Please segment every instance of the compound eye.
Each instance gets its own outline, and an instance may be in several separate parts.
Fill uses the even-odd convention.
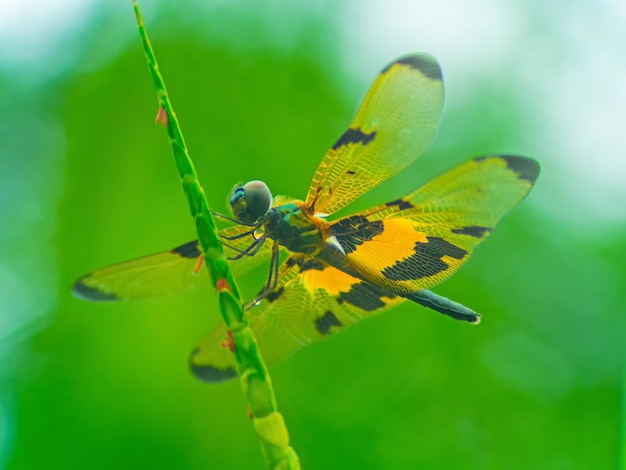
[[[267,185],[261,181],[255,180],[235,188],[230,197],[229,201],[234,217],[240,222],[244,224],[254,224],[269,211],[272,200],[272,195]]]

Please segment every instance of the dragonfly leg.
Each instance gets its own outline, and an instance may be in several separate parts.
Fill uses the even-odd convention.
[[[233,218],[214,211],[210,211],[211,213],[214,217],[241,225],[252,226],[256,224],[244,223]]]
[[[259,297],[264,297],[271,291],[276,288],[278,280],[279,254],[279,245],[275,242],[272,246],[272,252],[268,277],[266,284]]]
[[[245,256],[254,256],[258,251],[266,240],[266,236],[262,236],[249,245],[245,250],[241,250],[224,243],[224,245],[231,249],[239,253],[233,257],[229,257],[228,260],[233,261],[239,260]]]
[[[270,267],[267,281],[264,287],[254,299],[244,305],[244,310],[249,310],[258,304],[272,292],[275,290],[278,284],[279,272],[279,244],[275,242],[272,246],[272,253],[270,263]]]
[[[227,240],[234,240],[246,237],[247,236],[253,236],[256,240],[256,237],[254,237],[254,232],[258,229],[258,226],[254,226],[251,230],[235,235],[232,236],[220,235],[221,238]]]
[[[223,241],[222,240],[222,245],[232,250],[238,252],[236,253],[241,253],[246,250],[242,250],[231,245]],[[228,258],[229,260],[231,259],[229,258]]]
[[[272,246],[272,253],[270,263],[270,267],[267,281],[265,286],[261,293],[263,298],[277,283],[278,259],[278,244],[274,243]]]
[[[268,282],[268,291],[274,290],[277,286],[278,282],[279,260],[279,244],[275,242],[272,246],[272,258],[273,264],[269,267],[274,270],[270,271]]]

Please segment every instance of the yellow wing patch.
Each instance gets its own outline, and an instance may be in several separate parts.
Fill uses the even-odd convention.
[[[347,130],[326,154],[313,177],[305,203],[316,212],[330,214],[340,209],[358,197],[408,166],[422,154],[432,139],[443,104],[443,85],[440,67],[434,58],[426,54],[412,54],[395,61],[382,71],[368,92]]]
[[[248,322],[256,337],[265,362],[271,364],[285,358],[304,346],[321,340],[334,334],[363,319],[376,315],[405,300],[374,285],[355,278],[312,257],[301,255],[293,255],[282,264],[279,287],[256,307],[248,312]],[[191,355],[190,362],[191,369],[196,377],[209,382],[219,382],[236,376],[234,356],[227,346],[226,327],[221,323],[204,339]]]
[[[349,265],[367,280],[395,293],[404,294],[412,293],[432,287],[453,273],[467,257],[468,252],[441,238],[429,236],[420,230],[416,223],[408,219],[369,220],[365,217],[353,216],[342,220],[331,226],[331,231],[336,237],[344,249]],[[346,221],[353,230],[346,230]]]
[[[412,293],[433,287],[449,277],[468,259],[474,247],[490,234],[498,220],[521,201],[531,188],[539,173],[539,166],[535,161],[524,157],[504,156],[486,156],[467,161],[428,183],[408,196],[341,220],[331,225],[331,231],[343,248],[350,266],[366,279],[396,293],[405,294]]]

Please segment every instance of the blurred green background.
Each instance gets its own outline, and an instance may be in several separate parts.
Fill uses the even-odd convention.
[[[271,369],[278,400],[304,468],[553,469],[624,468],[624,355],[626,332],[626,160],[624,138],[626,126],[626,8],[621,0],[436,2],[395,0],[289,2],[285,0],[146,2],[141,3],[149,32],[193,158],[213,209],[224,212],[226,195],[236,182],[263,178],[275,193],[303,197],[318,161],[343,130],[377,71],[400,54],[427,50],[440,60],[446,85],[446,104],[437,136],[426,154],[413,167],[355,203],[355,210],[401,196],[447,168],[471,156],[490,152],[528,155],[542,162],[542,175],[527,200],[504,221],[459,274],[434,290],[484,314],[481,326],[472,327],[412,305],[404,305],[301,352]],[[116,305],[88,304],[70,296],[72,281],[94,268],[171,248],[195,237],[163,128],[154,125],[156,101],[136,31],[130,1],[7,1],[0,6],[0,465],[13,469],[137,469],[263,468],[264,464],[238,382],[209,386],[192,379],[185,364],[190,350],[219,319],[212,292],[193,292],[163,299]],[[256,292],[266,276],[263,269],[239,280],[248,296]]]

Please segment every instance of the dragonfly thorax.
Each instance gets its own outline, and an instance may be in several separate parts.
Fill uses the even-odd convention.
[[[303,201],[293,201],[288,203],[277,206],[270,209],[262,221],[266,236],[274,240],[292,252],[299,253],[312,254],[320,251],[326,237],[327,227],[326,221],[311,214],[306,210]]]
[[[272,195],[267,185],[263,181],[255,180],[242,185],[237,185],[233,190],[229,198],[229,202],[233,214],[237,221],[245,225],[252,225],[256,223],[267,214],[270,208],[272,200]]]

